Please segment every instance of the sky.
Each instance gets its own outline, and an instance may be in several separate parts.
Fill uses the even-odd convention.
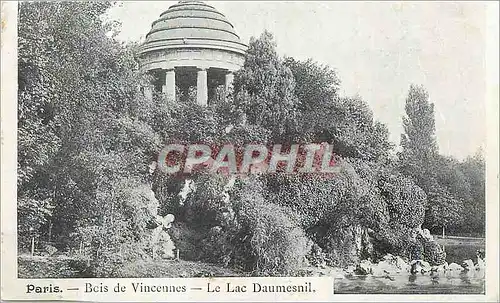
[[[322,64],[327,64],[336,70],[341,80],[341,95],[358,96],[367,102],[373,110],[375,118],[388,126],[392,143],[399,144],[405,100],[411,84],[423,85],[429,93],[430,101],[435,104],[436,134],[441,154],[454,156],[462,160],[485,146],[486,136],[486,59],[486,9],[484,3],[468,2],[275,2],[255,1],[251,2],[235,1],[228,2],[205,1],[227,16],[244,44],[253,36],[258,37],[266,29],[274,35],[279,53],[301,60],[310,58]],[[151,27],[152,22],[175,1],[130,2],[126,1],[109,11],[109,17],[120,22],[122,26],[118,38],[126,41],[143,39]]]

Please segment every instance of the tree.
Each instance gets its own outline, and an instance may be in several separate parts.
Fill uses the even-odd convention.
[[[367,103],[359,98],[339,97],[312,112],[304,114],[304,116],[309,116],[309,122],[304,122],[304,125],[310,125],[311,132],[303,135],[302,140],[306,139],[315,142],[329,142],[333,147],[334,153],[344,157],[365,159],[370,161],[375,160],[383,160],[387,157],[392,146],[388,137],[389,133],[387,127],[373,118],[373,114]],[[314,118],[309,115],[313,114]]]
[[[251,38],[246,55],[245,63],[242,69],[235,74],[234,91],[235,96],[234,101],[246,116],[246,120],[250,124],[261,126],[272,132],[272,139],[276,142],[289,142],[290,134],[294,132],[297,126],[297,114],[298,100],[295,95],[295,83],[293,75],[291,71],[277,54],[276,47],[272,34],[266,31],[261,35],[259,39]]]
[[[470,194],[470,199],[466,200],[464,207],[464,221],[462,227],[463,233],[470,234],[476,236],[484,236],[485,232],[485,209],[486,205],[485,188],[485,159],[480,151],[473,156],[467,157],[466,160],[459,164],[459,168],[469,186]]]
[[[298,112],[298,122],[300,126],[297,130],[294,139],[300,142],[327,142],[332,144],[336,153],[341,156],[360,158],[369,160],[382,159],[387,157],[389,151],[392,147],[388,139],[388,129],[380,122],[374,121],[373,114],[366,102],[357,97],[353,98],[340,97],[338,93],[340,81],[334,69],[328,66],[319,64],[311,59],[304,61],[298,61],[289,57],[285,59],[285,63],[292,71],[295,81],[295,93],[299,101]]]
[[[43,167],[51,161],[58,151],[61,145],[61,139],[57,134],[57,123],[54,118],[54,109],[53,99],[56,95],[56,89],[57,81],[46,67],[51,64],[51,55],[53,51],[53,45],[51,36],[47,34],[49,26],[43,19],[50,15],[45,7],[37,9],[25,9],[28,5],[23,3],[19,6],[18,65],[18,160],[17,166],[18,186],[18,228],[20,235],[19,243],[21,247],[30,241],[30,229],[35,232],[39,231],[41,227],[47,223],[53,208],[53,191],[37,184],[36,176],[44,173]]]
[[[320,64],[310,59],[303,61],[298,61],[291,57],[285,57],[285,64],[292,72],[296,82],[295,93],[301,102],[299,108],[302,110],[315,110],[325,104],[333,101],[338,96],[338,92],[340,85],[340,81],[334,69],[327,65]]]
[[[137,88],[143,77],[139,72],[133,55],[135,46],[121,44],[107,34],[115,28],[116,24],[103,22],[101,17],[112,4],[101,2],[69,3],[51,2],[20,3],[19,10],[19,101],[20,184],[18,191],[19,226],[31,226],[36,228],[35,232],[45,238],[49,232],[61,250],[76,246],[75,241],[88,241],[92,246],[92,256],[98,263],[124,245],[135,242],[146,232],[139,222],[145,222],[149,216],[154,215],[155,209],[144,210],[151,196],[147,190],[148,166],[151,156],[160,149],[160,140],[147,123],[151,121],[154,106],[142,97]],[[22,227],[19,231],[21,242],[28,231]],[[135,203],[140,197],[144,198],[144,203]]]
[[[403,117],[403,122],[404,132],[401,136],[401,142],[402,152],[400,153],[401,167],[406,174],[414,176],[419,181],[419,185],[424,185],[422,179],[432,177],[434,172],[431,168],[438,153],[438,149],[435,134],[435,129],[434,106],[429,100],[429,96],[426,90],[421,86],[412,85],[409,91],[405,107],[406,116]]]
[[[458,160],[452,157],[446,157],[439,155],[436,160],[436,179],[439,184],[448,189],[453,196],[464,201],[468,201],[471,200],[471,188],[470,183],[466,176],[461,169],[462,165]]]
[[[462,197],[467,195],[467,186],[452,160],[439,156],[435,133],[434,105],[430,103],[427,91],[421,86],[411,85],[405,107],[406,114],[403,118],[404,133],[401,137],[401,144],[402,150],[399,154],[401,170],[407,175],[412,177],[418,185],[426,192],[428,201],[426,210],[425,225],[433,231],[438,232],[438,228],[455,227],[460,225],[463,205]]]

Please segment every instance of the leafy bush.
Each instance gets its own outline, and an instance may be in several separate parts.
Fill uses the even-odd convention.
[[[354,230],[356,228],[348,227],[346,228],[333,228],[329,230],[325,238],[327,255],[328,262],[327,263],[332,266],[344,267],[348,265],[352,265],[356,263],[360,260],[357,249],[356,242],[356,238],[357,236]]]
[[[188,196],[184,204],[184,213],[185,221],[189,223],[193,226],[199,226],[204,228],[208,231],[213,226],[221,225],[224,220],[225,213],[230,213],[232,210],[229,201],[225,200],[223,194],[224,190],[224,186],[227,182],[226,178],[221,175],[200,174],[194,178],[196,186],[196,190]]]
[[[189,226],[184,222],[174,222],[170,230],[170,233],[172,240],[179,251],[181,259],[186,260],[199,260],[204,252],[202,242],[205,236],[205,233],[193,228]]]
[[[398,173],[393,173],[385,171],[384,170],[378,180],[378,187],[387,205],[391,221],[398,223],[411,228],[414,228],[422,225],[425,213],[426,199],[425,193],[409,179]]]
[[[413,238],[413,230],[405,225],[398,223],[390,222],[381,228],[375,235],[374,243],[375,251],[375,260],[389,253],[411,259],[420,259],[422,250],[420,242]]]
[[[310,249],[310,244],[303,230],[299,227],[296,219],[288,215],[291,212],[284,207],[266,202],[262,195],[262,184],[256,180],[245,186],[242,190],[236,212],[236,216],[239,224],[241,225],[240,236],[245,243],[251,248],[247,254],[251,262],[252,270],[259,275],[292,275],[302,266],[306,256]]]
[[[116,180],[112,186],[104,186],[98,190],[98,199],[99,205],[104,205],[99,213],[91,220],[96,223],[81,227],[79,233],[82,237],[82,241],[89,244],[91,248],[91,271],[95,277],[113,277],[117,270],[124,264],[140,258],[148,258],[147,250],[150,246],[150,238],[147,227],[150,218],[155,216],[158,203],[148,186],[133,180]]]
[[[445,263],[446,258],[446,254],[444,250],[441,245],[440,245],[434,241],[426,241],[428,242],[424,242],[423,247],[424,252],[423,256],[423,260],[429,262],[431,266],[432,265],[440,265]]]
[[[351,160],[339,159],[340,172],[329,178],[317,176],[302,177],[298,176],[276,175],[267,177],[267,196],[269,200],[276,204],[286,207],[299,217],[301,225],[308,235],[323,251],[327,257],[327,263],[339,266],[346,266],[354,263],[361,258],[371,257],[372,249],[367,233],[368,229],[379,231],[388,221],[389,216],[385,202],[380,195],[375,182],[369,180],[375,173],[369,166],[363,167]]]
[[[31,238],[35,236],[40,229],[47,221],[47,217],[51,216],[53,207],[50,198],[42,201],[25,197],[18,197],[18,234],[19,232],[18,243],[19,249],[27,251],[30,249]]]
[[[229,265],[249,271],[259,275],[286,275],[295,273],[302,265],[309,250],[310,242],[305,233],[299,226],[297,217],[291,217],[289,209],[265,201],[263,195],[263,184],[256,180],[250,181],[237,181],[229,199],[225,199],[223,193],[226,182],[225,177],[201,174],[194,178],[196,185],[196,190],[189,195],[182,209],[185,216],[184,221],[175,223],[172,229],[172,237],[184,258],[195,260],[199,259],[224,265]]]

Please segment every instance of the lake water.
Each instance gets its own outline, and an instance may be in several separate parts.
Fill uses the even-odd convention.
[[[474,272],[450,273],[438,275],[424,274],[411,275],[407,273],[396,275],[390,277],[356,276],[345,277],[340,279],[335,279],[335,293],[342,294],[484,294],[485,288],[484,272]],[[476,261],[476,252],[480,249],[484,249],[484,239],[479,241],[473,241],[466,239],[439,239],[440,244],[444,244],[447,256],[446,261],[451,264],[452,263],[462,264],[463,260],[470,259]]]
[[[431,276],[429,273],[424,275],[420,274],[413,275],[407,274],[395,275],[390,277],[356,276],[346,277],[342,279],[335,279],[335,286],[334,291],[338,294],[483,294],[485,285],[484,282],[484,276],[480,275],[476,276],[472,276],[466,273],[461,273],[454,276],[449,275],[445,276]]]

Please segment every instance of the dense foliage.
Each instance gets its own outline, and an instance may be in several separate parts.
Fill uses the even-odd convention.
[[[40,241],[55,242],[59,250],[76,249],[82,245],[99,263],[110,264],[104,258],[118,259],[127,257],[122,248],[134,245],[143,237],[145,220],[156,207],[156,202],[149,192],[146,180],[150,158],[160,146],[159,138],[148,124],[143,108],[148,105],[136,93],[141,80],[133,54],[133,47],[120,44],[107,36],[114,26],[101,23],[100,16],[110,7],[109,3],[47,3],[22,3],[19,7],[19,122],[18,181],[20,246],[25,248],[31,235],[40,235]],[[128,249],[129,254],[138,250]]]
[[[208,108],[189,101],[193,94],[168,101],[158,94],[152,101],[144,97],[139,88],[150,79],[139,71],[134,55],[135,45],[122,44],[114,38],[115,24],[103,21],[101,16],[112,4],[97,2],[22,2],[19,7],[18,229],[20,250],[28,249],[32,237],[51,243],[63,252],[81,252],[91,259],[89,270],[93,276],[114,276],[126,262],[151,257],[148,224],[155,215],[175,214],[176,219],[171,234],[184,259],[211,261],[261,275],[295,274],[306,262],[345,266],[367,258],[376,259],[389,252],[410,259],[424,257],[437,264],[443,261],[438,247],[419,242],[414,233],[424,225],[434,230],[445,227],[457,232],[472,231],[480,234],[484,232],[484,161],[479,154],[462,162],[439,155],[434,135],[434,112],[424,88],[411,86],[406,106],[405,130],[398,159],[394,159],[394,146],[389,142],[387,127],[374,119],[372,111],[362,99],[339,96],[340,81],[333,69],[310,60],[302,61],[278,56],[272,35],[267,32],[251,40],[245,64],[235,77],[234,90],[209,101]],[[192,176],[167,176],[158,170],[149,171],[162,146],[169,142],[243,145],[252,142],[326,142],[332,145],[342,171],[334,176],[276,174],[237,178],[200,171]],[[183,196],[178,193],[189,183],[192,189]]]
[[[405,108],[406,114],[403,118],[403,124],[405,132],[401,137],[402,150],[399,154],[400,168],[403,173],[410,177],[426,192],[428,201],[425,218],[425,226],[434,232],[439,233],[447,229],[453,233],[479,236],[484,234],[485,199],[484,194],[485,163],[480,154],[469,158],[462,163],[453,158],[439,155],[435,135],[434,105],[430,102],[428,94],[423,87],[411,85]],[[471,185],[476,189],[471,191]],[[470,173],[475,174],[472,179]]]

